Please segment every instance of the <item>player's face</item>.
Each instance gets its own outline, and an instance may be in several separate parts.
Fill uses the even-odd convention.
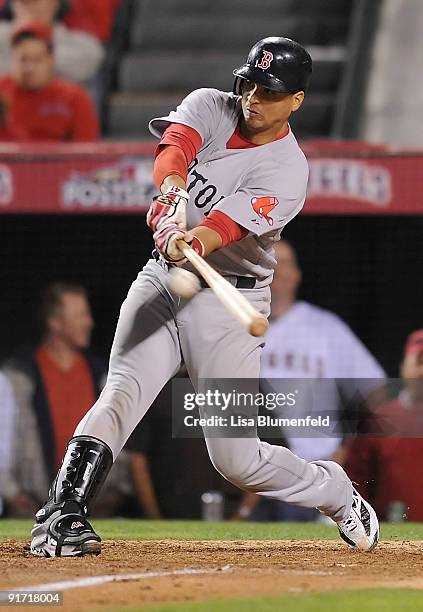
[[[295,300],[298,287],[301,281],[301,271],[298,265],[295,253],[290,245],[284,241],[280,241],[275,246],[277,265],[275,270],[271,288],[272,292],[272,298],[276,300],[278,297],[290,300]]]
[[[54,65],[53,55],[45,41],[36,39],[25,39],[13,48],[12,63],[12,72],[17,82],[22,88],[30,90],[36,90],[44,88],[53,79]]]
[[[50,331],[72,348],[79,350],[87,348],[90,344],[92,330],[94,325],[89,304],[85,296],[78,293],[67,292],[62,295],[62,304],[56,316],[54,316],[50,322]]]
[[[300,92],[293,94],[281,93],[275,92],[261,85],[248,80],[244,80],[242,92],[242,107],[244,120],[249,131],[256,133],[274,131],[277,137],[279,131],[286,130],[286,125],[290,115],[300,107],[304,98],[304,92]]]

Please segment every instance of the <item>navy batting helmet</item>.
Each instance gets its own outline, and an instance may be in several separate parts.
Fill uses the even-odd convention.
[[[293,93],[306,90],[312,73],[312,59],[308,52],[298,43],[290,39],[282,37],[267,37],[257,42],[250,51],[245,64],[232,72],[236,77],[234,84],[234,93],[240,96],[242,79],[247,79],[259,84],[273,91],[284,93]]]

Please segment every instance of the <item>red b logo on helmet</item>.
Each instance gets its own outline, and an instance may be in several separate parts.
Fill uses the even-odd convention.
[[[273,54],[269,51],[263,50],[263,56],[259,64],[257,60],[256,63],[256,67],[260,68],[263,70],[267,70],[270,66],[270,65],[273,60]]]

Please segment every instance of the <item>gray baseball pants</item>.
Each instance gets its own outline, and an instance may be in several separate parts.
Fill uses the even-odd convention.
[[[177,372],[184,361],[193,385],[197,388],[199,379],[222,378],[241,378],[258,379],[263,338],[251,337],[221,304],[210,289],[203,289],[189,301],[175,297],[166,289],[167,273],[164,265],[151,259],[132,285],[122,306],[111,353],[107,382],[98,400],[78,425],[74,435],[91,435],[107,443],[116,457],[165,384]],[[330,461],[307,462],[283,447],[269,444],[256,437],[235,438],[209,437],[205,431],[207,448],[214,467],[228,480],[243,490],[253,491],[266,497],[285,501],[303,507],[316,507],[338,522],[348,516],[352,499],[352,487],[349,478],[337,463]],[[267,316],[270,311],[270,287],[240,290],[257,309]]]

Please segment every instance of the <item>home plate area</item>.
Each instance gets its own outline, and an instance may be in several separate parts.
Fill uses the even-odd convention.
[[[63,591],[64,605],[60,609],[79,610],[136,605],[140,607],[167,602],[180,602],[279,595],[288,592],[309,592],[382,587],[400,587],[423,588],[423,542],[382,542],[374,552],[369,554],[354,552],[338,541],[208,541],[159,540],[155,541],[104,541],[102,554],[98,557],[55,559],[36,558],[30,554],[28,544],[21,541],[0,542],[0,589],[26,588]]]

